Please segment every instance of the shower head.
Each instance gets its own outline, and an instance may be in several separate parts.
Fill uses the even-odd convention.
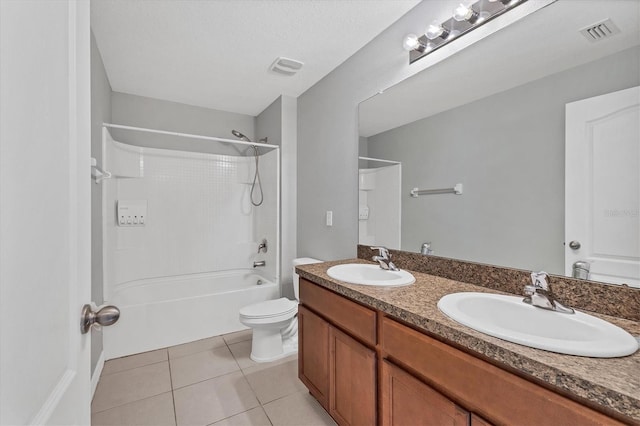
[[[249,138],[240,132],[236,130],[232,130],[231,133],[236,137],[244,141],[248,142],[252,142]]]

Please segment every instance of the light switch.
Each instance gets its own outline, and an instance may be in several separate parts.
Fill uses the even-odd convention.
[[[331,227],[333,222],[333,212],[331,211],[326,211],[326,226]]]

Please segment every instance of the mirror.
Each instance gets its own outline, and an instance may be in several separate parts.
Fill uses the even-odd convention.
[[[388,226],[401,228],[399,239],[381,239],[371,229],[363,234],[363,214],[358,218],[362,244],[377,244],[419,253],[425,243],[438,256],[570,276],[577,272],[571,257],[590,261],[590,279],[640,287],[640,188],[638,136],[626,145],[627,156],[610,147],[578,146],[577,151],[565,143],[575,107],[580,101],[640,86],[640,1],[614,1],[598,2],[583,0],[556,2],[491,35],[360,104],[360,161],[360,170],[384,168],[389,164],[370,159],[397,162],[401,168],[399,221]],[[567,182],[597,182],[601,187],[598,193],[565,188],[565,170],[581,169],[588,161],[598,178],[567,176]],[[614,33],[597,41],[590,41],[579,30],[604,21]],[[585,222],[587,228],[601,219],[603,226],[580,237],[565,235],[566,223]],[[638,105],[623,108],[625,125],[638,134]],[[577,205],[600,209],[595,212],[578,209],[578,220],[564,217]],[[410,197],[413,188],[447,192]],[[620,127],[610,124],[595,129],[616,136]],[[610,262],[624,263],[624,274],[609,270]],[[615,112],[592,122],[608,122]],[[462,183],[460,195],[452,189]],[[617,201],[608,198],[614,192],[618,193]],[[364,205],[360,191],[361,214]],[[369,217],[376,215],[371,207]]]

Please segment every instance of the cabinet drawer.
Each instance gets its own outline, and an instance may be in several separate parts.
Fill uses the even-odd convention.
[[[376,312],[301,278],[300,281],[300,299],[301,303],[322,315],[331,322],[356,337],[373,346],[376,344]]]
[[[382,350],[391,358],[415,371],[427,381],[470,410],[479,414],[492,422],[500,424],[534,424],[538,425],[551,424],[557,425],[564,424],[594,425],[607,424],[622,424],[613,419],[486,362],[436,340],[388,318],[382,318],[381,343]]]

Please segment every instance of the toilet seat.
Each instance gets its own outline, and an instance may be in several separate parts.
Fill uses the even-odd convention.
[[[275,299],[261,302],[243,307],[239,312],[239,315],[242,322],[263,323],[274,323],[288,320],[296,315],[298,306],[297,302],[286,298]]]

